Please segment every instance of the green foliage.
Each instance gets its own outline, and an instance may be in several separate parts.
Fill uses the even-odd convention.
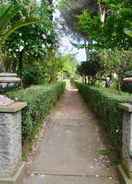
[[[86,62],[79,66],[78,71],[82,75],[86,82],[87,76],[96,76],[99,72],[98,79],[108,82],[108,77],[111,76],[110,82],[112,83],[115,75],[115,85],[119,90],[122,82],[123,76],[126,71],[132,70],[132,66],[131,62],[132,58],[131,50],[132,42],[132,21],[131,23],[132,17],[132,4],[130,0],[105,0],[89,1],[83,0],[79,2],[72,0],[70,2],[65,0],[60,0],[60,4],[63,10],[61,12],[67,23],[67,24],[72,31],[73,32],[77,33],[78,37],[80,36],[81,39],[84,38],[84,44],[76,44],[78,48],[85,48],[87,59],[92,50],[100,53],[102,64],[101,71],[96,73],[96,72],[91,73],[92,69],[93,71],[97,68],[94,62],[90,63]]]
[[[91,87],[91,86],[79,83],[76,83],[77,86],[82,96],[88,105],[90,105],[92,109],[97,115],[100,119],[108,133],[111,139],[111,142],[115,147],[118,151],[121,151],[122,130],[122,112],[120,108],[119,107],[119,103],[126,102],[127,102],[131,99],[131,95],[130,95],[126,93],[119,93],[118,91],[114,90],[107,89],[103,88]]]
[[[101,61],[104,66],[104,72],[103,70],[104,75],[106,75],[107,77],[107,75],[112,73],[113,72],[117,74],[118,78],[118,86],[120,86],[122,82],[122,80],[124,77],[126,72],[131,70],[132,68],[132,51],[131,49],[126,51],[127,50],[122,49],[122,50],[115,49],[115,50],[108,49],[110,50],[108,50],[105,49],[100,52]]]
[[[131,38],[132,36],[132,30],[125,28],[124,30],[126,34],[130,36]]]
[[[78,16],[78,26],[79,24],[78,30],[87,37],[92,40],[98,41],[97,40],[97,34],[99,38],[102,32],[102,29],[101,24],[100,17],[96,14],[88,10],[84,10],[82,14]]]
[[[60,71],[59,71],[63,76],[64,77],[74,78],[75,74],[76,74],[77,62],[77,61],[74,56],[70,54],[65,54],[67,55],[59,56],[58,55],[58,60],[60,67]]]
[[[77,62],[73,55],[68,54],[66,55],[60,55],[58,54],[54,57],[53,57],[50,52],[48,59],[48,61],[45,66],[46,72],[45,72],[47,76],[46,77],[48,80],[48,82],[53,82],[59,80],[57,79],[63,80],[65,78],[72,78],[74,77],[76,72],[76,68]]]
[[[60,10],[63,10],[71,8],[71,4],[70,0],[64,1],[66,0],[59,0],[58,6]]]
[[[108,149],[101,149],[97,151],[97,153],[98,155],[109,156],[112,154],[112,150]]]
[[[25,87],[35,84],[40,84],[43,78],[43,74],[42,70],[41,65],[40,66],[37,62],[35,65],[35,63],[33,64],[32,65],[28,67],[26,66],[23,71],[23,75],[22,73],[23,79],[22,77],[24,87]]]
[[[56,44],[54,28],[52,17],[53,11],[52,4],[49,4],[47,0],[45,1],[40,1],[40,3],[33,3],[32,0],[24,1],[17,1],[13,0],[15,1],[10,1],[11,6],[16,7],[14,8],[19,7],[18,11],[16,11],[15,16],[11,18],[11,22],[10,20],[9,26],[14,26],[17,22],[21,22],[25,20],[27,20],[30,24],[30,17],[37,17],[37,19],[42,20],[34,24],[23,27],[16,31],[8,37],[3,48],[2,49],[4,57],[3,58],[4,64],[6,71],[13,72],[17,72],[21,78],[25,76],[21,76],[25,73],[24,70],[25,68],[34,65],[36,65],[36,63],[43,64],[47,60],[49,52],[50,52],[56,48]]]
[[[31,140],[35,135],[37,133],[38,129],[42,124],[44,119],[47,115],[52,107],[56,102],[60,96],[64,91],[65,87],[65,83],[61,82],[60,82],[53,85],[49,85],[45,86],[42,85],[38,86],[33,86],[29,88],[25,89],[18,90],[13,92],[9,92],[7,95],[11,98],[16,99],[21,101],[25,101],[29,104],[28,105],[23,111],[22,114],[22,132],[23,142],[27,140]]]
[[[84,39],[92,41],[88,44],[97,49],[104,48],[110,49],[108,48],[122,48],[127,49],[131,47],[132,43],[131,33],[131,27],[130,23],[132,18],[132,4],[130,1],[114,0],[104,0],[92,1],[83,0],[79,2],[74,1],[76,0],[71,0],[70,2],[66,0],[60,0],[60,4],[62,9],[62,14],[66,21],[68,26],[70,27],[73,32],[79,33]],[[124,29],[127,28],[125,32]],[[125,34],[126,31],[127,34]]]
[[[38,22],[38,19],[34,17],[29,17],[23,20],[19,20],[15,21],[15,23],[11,25],[11,21],[16,15],[20,10],[20,6],[15,6],[11,4],[3,4],[2,6],[1,4],[0,11],[0,45],[2,46],[3,42],[4,44],[5,42],[10,35],[14,33],[14,32],[22,27],[24,27],[34,23]]]
[[[62,15],[65,20],[65,22],[63,23],[67,24],[67,25],[72,31],[73,32],[79,33],[80,36],[80,33],[78,29],[77,20],[77,16],[81,14],[83,11],[84,10],[88,8],[90,10],[95,12],[97,8],[96,1],[94,1],[90,0],[90,2],[86,0],[77,1],[75,0],[58,0],[59,8],[60,11]]]
[[[109,8],[111,9],[106,10],[106,17],[103,25],[100,19],[100,14],[91,12],[88,10],[84,10],[82,14],[78,16],[78,30],[85,35],[86,39],[90,39],[95,41],[95,43],[91,45],[97,49],[104,48],[122,48],[127,49],[131,47],[132,43],[132,39],[126,33],[125,35],[124,28],[128,26],[129,26],[129,21],[131,20],[132,16],[131,7],[130,9],[129,5],[125,6],[122,5],[122,8],[115,9]],[[109,15],[107,15],[107,11],[109,10]]]
[[[132,22],[130,20],[128,23],[129,27],[125,28],[124,30],[125,34],[129,35],[128,36],[132,37]]]
[[[101,64],[99,55],[95,52],[91,53],[89,56],[89,60],[85,62],[83,62],[78,66],[77,70],[80,75],[85,78],[85,83],[86,81],[86,77],[88,77],[88,82],[92,84],[93,83],[95,82],[96,78],[98,73],[103,70],[103,65]]]

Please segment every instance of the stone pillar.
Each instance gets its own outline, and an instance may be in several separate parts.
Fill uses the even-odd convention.
[[[120,106],[123,111],[123,117],[122,134],[122,164],[123,168],[129,177],[132,177],[132,104],[126,103],[122,104],[120,104]]]
[[[21,111],[26,105],[26,103],[20,102],[11,102],[10,104],[2,105],[0,105],[0,184],[17,184],[19,183],[18,180],[24,168],[24,164],[21,157],[22,155],[22,143],[21,138],[22,140],[21,123]]]

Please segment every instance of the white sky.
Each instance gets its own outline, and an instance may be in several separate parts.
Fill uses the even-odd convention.
[[[78,49],[71,44],[71,41],[73,41],[71,37],[64,34],[61,34],[60,38],[59,36],[59,41],[60,45],[59,50],[62,54],[67,54],[72,53],[70,54],[75,54],[76,59],[80,62],[83,61],[87,60],[86,59],[85,49]],[[56,9],[55,13],[54,11],[54,21],[57,17],[57,19],[61,18],[61,16],[59,10]],[[55,6],[57,5],[57,1],[59,0],[53,0]],[[57,27],[59,27],[60,26],[58,20],[57,23],[58,24]],[[42,0],[36,0],[39,2]]]
[[[71,41],[73,41],[70,35],[68,36],[63,33],[59,38],[60,40],[59,39],[60,46],[59,51],[63,54],[69,54],[67,53],[75,54],[76,59],[80,62],[81,61],[85,61],[86,59],[85,49],[78,49],[71,44]],[[58,19],[60,18],[61,20],[61,16],[59,10],[56,9],[55,13],[54,14],[54,20]],[[56,5],[57,0],[54,0],[54,5]],[[58,24],[57,27],[60,27],[58,20],[57,23]]]
[[[73,46],[70,41],[71,38],[69,38],[66,36],[65,36],[61,38],[60,41],[60,46],[59,51],[63,54],[72,53],[70,54],[75,54],[75,58],[76,57],[78,61],[85,61],[86,59],[85,50],[83,49],[78,49]]]

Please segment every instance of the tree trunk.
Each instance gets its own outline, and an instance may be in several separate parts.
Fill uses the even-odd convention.
[[[23,66],[23,51],[21,51],[19,57],[18,69],[18,73],[20,77],[21,78],[22,78]]]
[[[101,23],[104,25],[106,18],[107,11],[105,5],[101,3],[99,3],[99,6],[100,18]]]

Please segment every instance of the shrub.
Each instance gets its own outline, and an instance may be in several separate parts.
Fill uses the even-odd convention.
[[[31,64],[33,65],[24,67],[24,69],[22,75],[22,79],[24,87],[29,87],[31,85],[36,85],[40,84],[42,80],[44,75],[41,69],[41,65],[40,65],[36,63],[37,64]]]
[[[28,103],[27,107],[23,110],[22,115],[22,135],[23,141],[32,139],[36,133],[38,129],[42,124],[43,120],[49,112],[49,111],[56,102],[57,100],[64,91],[65,87],[65,83],[64,82],[60,82],[52,85],[43,86],[45,85],[32,86],[28,88],[10,92],[7,95],[11,98],[16,99],[21,101],[25,101]]]
[[[121,92],[120,93],[117,91],[109,89],[93,87],[85,84],[77,83],[76,84],[82,96],[87,103],[97,115],[100,119],[106,130],[111,139],[111,143],[120,151],[121,147],[122,133],[122,112],[120,108],[119,107],[119,103],[126,102],[128,102],[131,96],[129,94]]]

